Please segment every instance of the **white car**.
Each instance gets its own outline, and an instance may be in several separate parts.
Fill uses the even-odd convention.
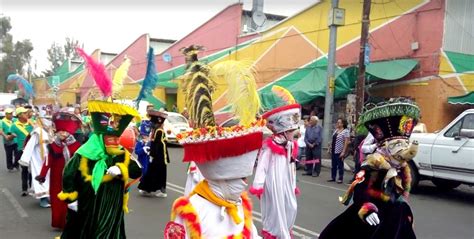
[[[182,115],[178,113],[172,112],[166,112],[167,116],[167,118],[164,123],[163,128],[165,132],[167,141],[170,143],[178,143],[176,137],[176,135],[183,132],[187,132],[192,131],[192,129],[189,124],[188,120]]]
[[[409,164],[412,174],[412,189],[416,187],[419,181],[426,179],[430,180],[437,186],[443,189],[451,189],[455,188],[461,184],[474,185],[474,109],[468,109],[462,113],[442,130],[434,133],[415,133],[410,136],[411,141],[417,140],[419,144],[418,152],[414,159]]]

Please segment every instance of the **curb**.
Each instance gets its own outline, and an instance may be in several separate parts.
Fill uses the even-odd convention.
[[[331,163],[332,165],[331,159],[322,159],[321,166],[327,168],[331,168]],[[351,167],[348,163],[344,162],[344,170],[348,172],[352,172],[354,167]],[[351,158],[348,158],[343,161],[351,160],[351,162],[353,162]]]

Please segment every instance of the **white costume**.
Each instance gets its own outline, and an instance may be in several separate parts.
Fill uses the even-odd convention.
[[[50,142],[50,137],[48,133],[44,128],[40,127],[36,127],[30,134],[30,138],[24,148],[23,153],[19,162],[22,166],[29,166],[32,178],[32,186],[34,191],[34,195],[37,199],[49,197],[49,171],[46,177],[45,183],[40,183],[36,180],[34,180],[36,176],[40,175],[43,166],[44,160],[47,160],[48,156],[48,148],[47,146]]]
[[[184,196],[188,196],[193,190],[196,185],[204,179],[199,169],[193,161],[191,162],[190,163],[188,169],[186,182],[184,192]]]
[[[237,235],[241,233],[244,229],[245,222],[244,209],[241,201],[238,204],[238,214],[240,218],[244,219],[244,221],[238,225],[224,212],[223,214],[222,208],[215,204],[210,202],[204,198],[196,194],[189,198],[190,203],[196,212],[197,215],[199,215],[202,234],[202,238],[225,238],[232,235]],[[261,238],[258,234],[256,227],[252,223],[251,230],[251,237],[248,239],[257,239]],[[185,225],[184,221],[182,217],[178,216],[174,222],[183,225]],[[187,232],[185,239],[191,238]]]
[[[296,185],[296,177],[295,160],[297,153],[297,143],[286,139],[292,139],[292,134],[286,132],[291,132],[298,127],[300,105],[295,104],[278,108],[263,115],[263,118],[267,119],[267,125],[275,134],[271,137],[266,139],[258,159],[258,164],[253,183],[250,192],[258,196],[260,200],[263,229],[263,236],[271,238],[292,238],[291,230],[295,222],[297,214],[297,203],[296,194],[299,194],[299,190]]]
[[[189,238],[195,239],[240,238],[253,239],[260,238],[252,221],[252,204],[245,192],[247,185],[245,178],[252,175],[258,152],[262,145],[264,120],[255,121],[255,116],[258,112],[260,104],[256,85],[251,66],[241,62],[233,61],[226,61],[212,68],[197,61],[197,54],[203,47],[192,45],[181,50],[185,54],[187,62],[187,71],[183,78],[187,94],[186,101],[187,108],[192,109],[189,113],[189,117],[196,128],[192,131],[177,135],[177,139],[184,149],[184,162],[194,162],[204,178],[198,185],[193,185],[195,181],[192,174],[188,177],[186,196],[176,199],[171,210],[171,220],[166,226],[164,233],[164,239]],[[244,125],[239,125],[229,128],[216,127],[214,115],[212,111],[211,84],[211,77],[222,76],[230,86],[226,95],[233,106],[232,110]]]

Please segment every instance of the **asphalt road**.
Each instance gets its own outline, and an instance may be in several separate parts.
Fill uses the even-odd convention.
[[[427,239],[470,239],[474,238],[474,189],[466,186],[462,186],[450,192],[441,192],[429,182],[422,182],[419,194],[411,195],[411,205],[414,212],[416,233],[418,238]],[[5,167],[3,146],[0,148],[0,238],[16,239],[31,238],[53,238],[61,233],[50,228],[50,213],[49,209],[40,208],[37,201],[31,197],[20,197],[21,187],[19,172],[8,173]],[[182,195],[185,180],[186,164],[181,162],[183,152],[181,148],[172,147],[170,156],[172,161],[168,169],[168,198],[142,198],[134,187],[131,195],[129,207],[131,211],[126,217],[126,230],[128,238],[162,238],[163,229],[169,218],[170,209],[174,199]],[[344,193],[348,185],[325,182],[330,177],[328,168],[323,168],[320,178],[300,176],[298,184],[302,192],[298,200],[298,215],[295,228],[295,238],[317,238],[318,234],[332,219],[343,211],[345,207],[337,202],[337,198]],[[254,220],[257,228],[261,229],[259,202],[253,197],[254,207]],[[301,176],[301,170],[297,173]]]

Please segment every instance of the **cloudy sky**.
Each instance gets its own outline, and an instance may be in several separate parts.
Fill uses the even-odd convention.
[[[152,38],[180,39],[199,26],[230,4],[240,2],[236,0],[71,0],[0,0],[0,15],[11,17],[12,29],[10,33],[14,36],[14,41],[26,39],[30,39],[34,46],[32,65],[35,72],[40,72],[50,66],[47,60],[47,50],[53,42],[63,43],[66,37],[77,39],[83,43],[86,51],[90,52],[97,48],[105,52],[118,53],[126,47],[142,34],[149,33]],[[264,7],[265,12],[288,16],[295,14],[318,0],[265,0]],[[251,9],[253,0],[241,0],[244,4],[244,9]]]

